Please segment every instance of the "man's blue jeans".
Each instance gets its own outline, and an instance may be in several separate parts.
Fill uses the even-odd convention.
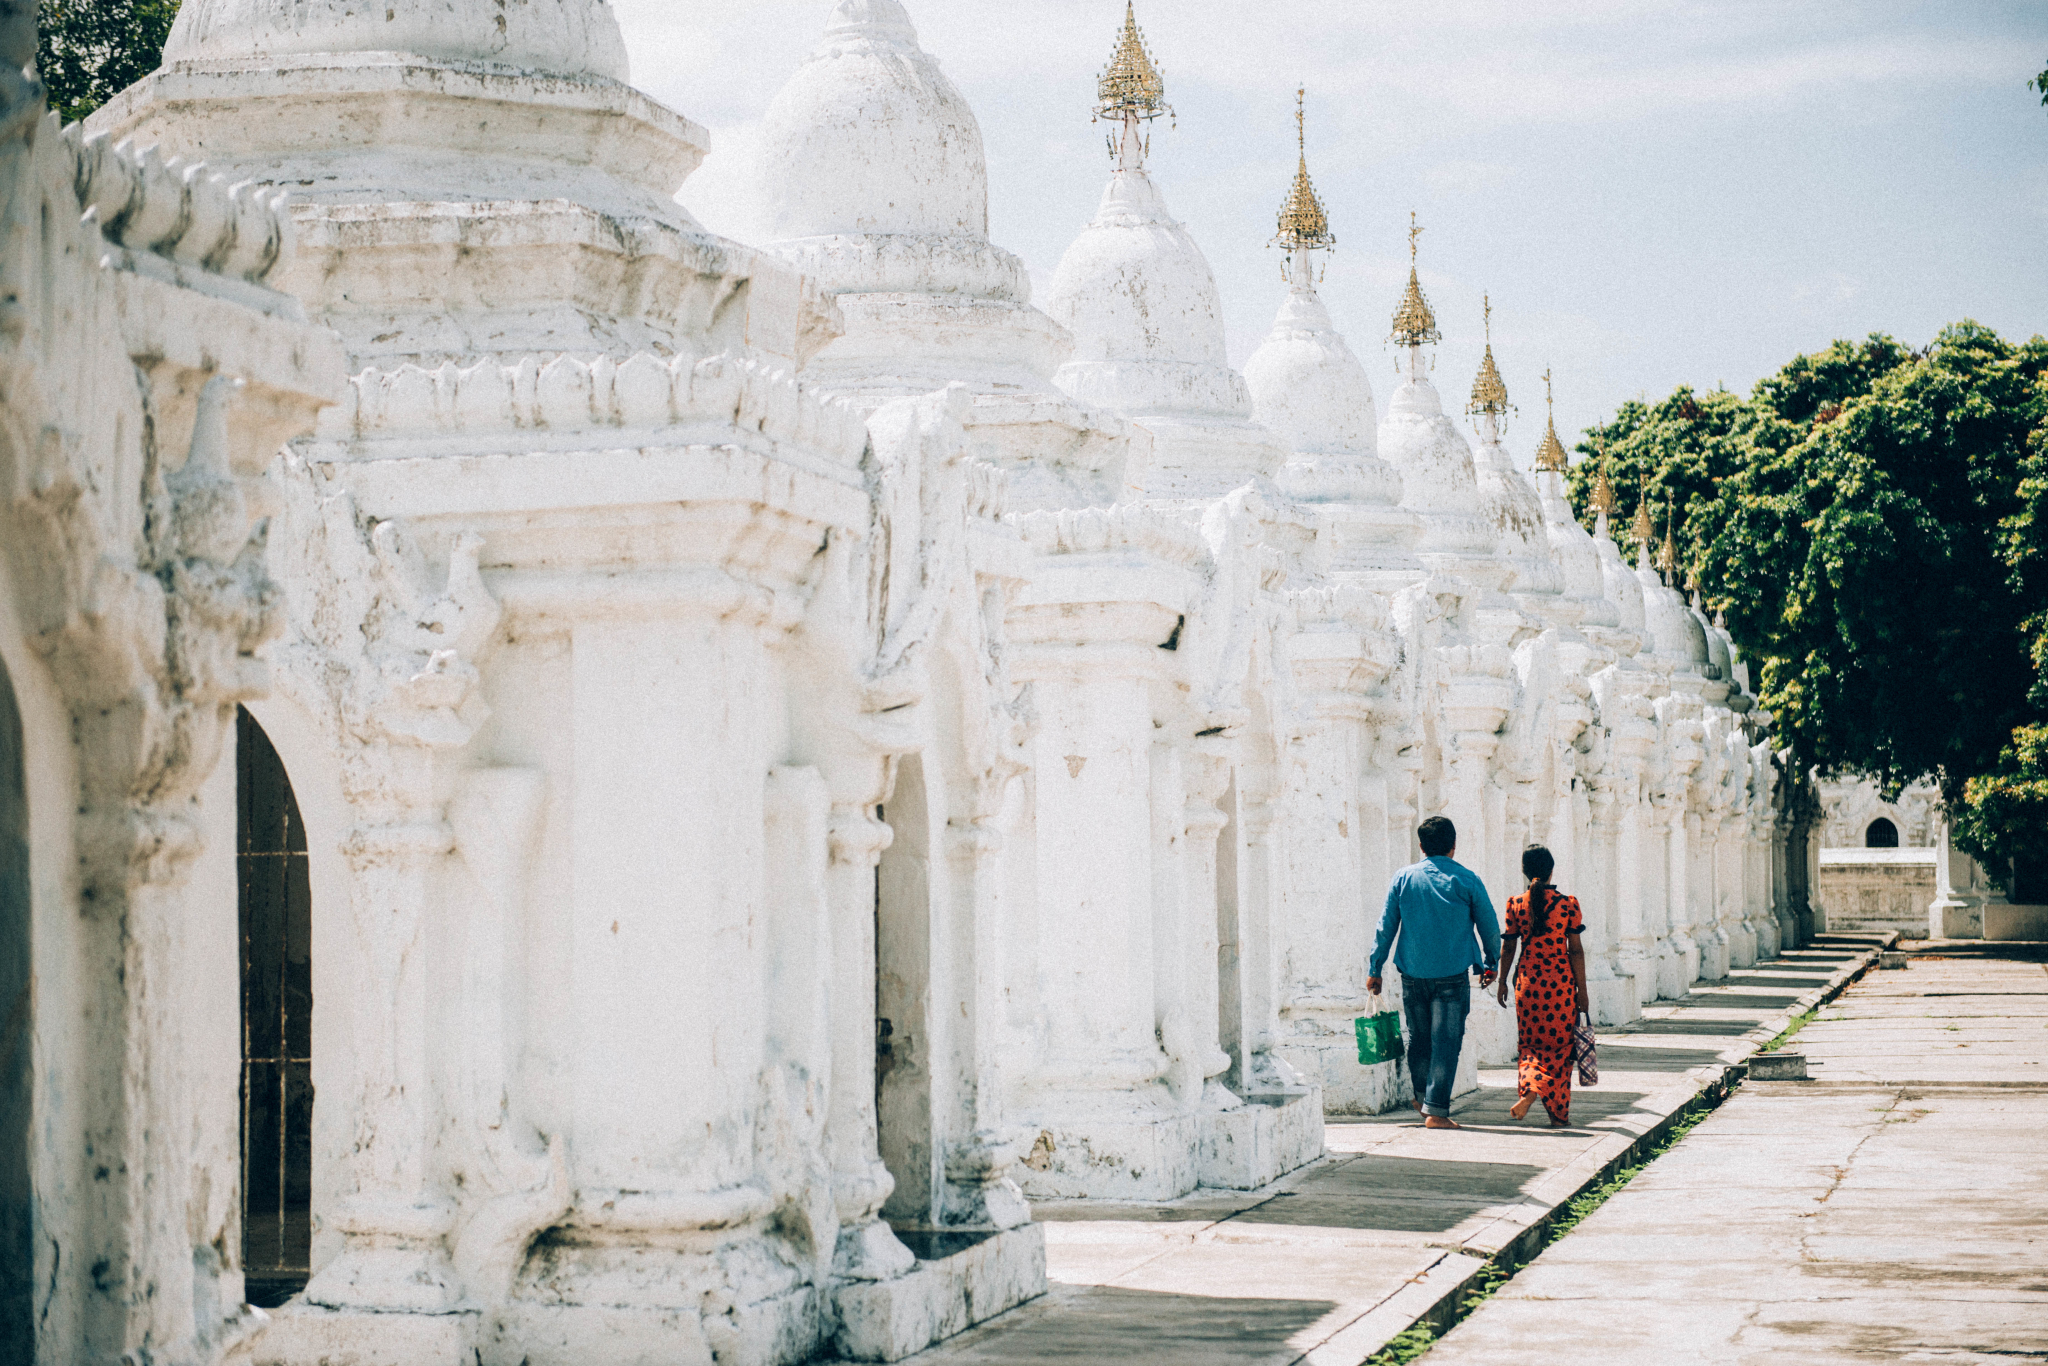
[[[1437,978],[1403,977],[1403,1004],[1408,1033],[1406,1052],[1414,1091],[1426,1115],[1448,1117],[1471,998],[1469,973]]]

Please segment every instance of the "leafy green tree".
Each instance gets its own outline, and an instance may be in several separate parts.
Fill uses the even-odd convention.
[[[2002,870],[2013,841],[2048,828],[2028,812],[2048,812],[2048,732],[2033,741],[2015,732],[2048,722],[2048,353],[2042,338],[2015,346],[1974,322],[1951,325],[1921,354],[1880,335],[1795,359],[1746,398],[1681,389],[1661,403],[1629,405],[1580,449],[1605,445],[1622,509],[1639,489],[1675,508],[1678,551],[1758,672],[1759,691],[1797,765],[1871,773],[1890,785],[1933,774],[1940,779],[1960,843]],[[1573,478],[1582,506],[1592,471],[1582,465]]]
[[[2048,69],[2044,69],[2041,73],[2028,82],[2029,86],[2039,92],[2044,106],[2048,106]]]
[[[2039,899],[2048,851],[2043,849],[2042,833],[2048,830],[2048,726],[2034,724],[2016,729],[1994,772],[1970,777],[1963,785],[1963,798],[1951,806],[1951,837],[1993,869],[2014,868],[2016,876],[2007,888],[2024,901]]]
[[[37,66],[48,91],[49,104],[67,123],[81,119],[160,65],[162,50],[177,13],[179,0],[41,0]]]

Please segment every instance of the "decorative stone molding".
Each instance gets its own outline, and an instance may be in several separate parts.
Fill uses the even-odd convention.
[[[267,283],[292,252],[292,225],[286,207],[288,193],[250,180],[230,182],[201,163],[163,157],[155,146],[137,150],[131,139],[116,146],[107,133],[87,134],[82,123],[65,127],[61,138],[74,163],[74,190],[108,242],[219,275],[258,284]]]
[[[291,242],[276,196],[62,131],[37,86],[9,69],[0,79],[0,359],[0,541],[17,617],[72,722],[65,736],[30,735],[31,755],[56,740],[45,771],[74,773],[77,791],[54,795],[74,815],[68,849],[48,852],[76,868],[75,881],[51,881],[71,903],[36,908],[45,969],[64,965],[40,994],[34,1033],[71,1037],[38,1071],[37,1335],[41,1360],[208,1360],[246,1336],[256,1323],[235,1297],[234,1178],[208,1166],[234,1135],[233,1098],[181,1095],[174,1084],[207,1026],[184,996],[179,954],[201,927],[180,900],[206,829],[200,796],[242,703],[269,687],[257,651],[280,627],[278,589],[265,568],[266,502],[251,481],[283,437],[305,431],[342,385],[339,348],[286,297],[262,288]]]
[[[323,435],[360,440],[386,437],[470,436],[500,443],[507,434],[559,432],[585,442],[604,429],[665,433],[700,422],[829,455],[839,464],[857,465],[868,441],[864,416],[846,402],[816,395],[787,372],[753,359],[724,355],[698,360],[641,353],[619,364],[604,356],[589,362],[563,355],[543,363],[531,356],[512,366],[486,360],[463,369],[451,361],[431,370],[408,364],[392,371],[366,370],[354,377],[344,400],[323,423]]]

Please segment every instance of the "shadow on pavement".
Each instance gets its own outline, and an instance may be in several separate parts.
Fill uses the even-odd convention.
[[[1599,1049],[1599,1060],[1603,1073],[1615,1073],[1644,1071],[1682,1073],[1692,1068],[1721,1061],[1719,1052],[1714,1049],[1653,1047],[1640,1047],[1603,1039]],[[1592,1096],[1598,1092],[1583,1092]]]
[[[1641,1020],[1611,1031],[1614,1036],[1651,1035],[1739,1036],[1755,1028],[1758,1020]]]
[[[1198,1366],[1214,1363],[1288,1362],[1299,1355],[1288,1343],[1338,1307],[1333,1300],[1228,1298],[1105,1287],[1085,1287],[1056,1293],[993,1321],[1000,1331],[975,1330],[945,1346],[946,1361],[1002,1366],[1061,1361],[1082,1363],[1135,1362]]]

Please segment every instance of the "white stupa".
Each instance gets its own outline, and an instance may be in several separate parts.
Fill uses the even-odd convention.
[[[187,0],[165,45],[164,66],[95,113],[91,128],[205,162],[217,172],[288,186],[300,211],[289,288],[342,334],[354,360],[432,365],[486,351],[498,354],[710,354],[738,345],[798,360],[837,326],[799,277],[703,230],[673,198],[709,146],[706,130],[628,85],[625,51],[612,8],[600,0],[371,6],[326,0]]]
[[[1010,470],[1015,507],[1110,502],[1134,490],[1130,424],[1111,414],[1077,405],[1057,389],[1051,377],[1072,346],[1067,332],[1030,303],[1030,281],[1020,259],[988,240],[986,163],[980,128],[971,107],[920,43],[900,0],[839,0],[816,48],[774,98],[767,112],[755,182],[767,188],[765,223],[769,249],[817,281],[838,305],[845,330],[807,364],[806,377],[867,407],[963,381],[974,395],[971,429],[977,454]]]
[[[1056,273],[1046,310],[1073,334],[1074,352],[1055,377],[1061,388],[1084,403],[1117,409],[1136,419],[1154,436],[1153,460],[1142,487],[1148,496],[1178,499],[1214,498],[1248,482],[1272,479],[1286,459],[1283,445],[1251,419],[1251,398],[1244,381],[1227,363],[1221,310],[1211,266],[1185,227],[1173,218],[1144,165],[1149,138],[1144,126],[1168,110],[1161,79],[1128,7],[1116,54],[1100,78],[1097,115],[1113,124],[1115,166],[1094,219],[1067,250]]]
[[[1619,630],[1635,639],[1636,649],[1622,653],[1647,655],[1653,651],[1653,642],[1646,629],[1642,587],[1611,534],[1610,525],[1616,506],[1612,488],[1607,484],[1604,457],[1593,499],[1597,522],[1592,537],[1602,577],[1603,595],[1616,606]],[[1646,542],[1649,532],[1647,505],[1638,507],[1634,539]]]
[[[1634,576],[1642,586],[1646,626],[1658,659],[1667,663],[1676,676],[1703,676],[1709,657],[1705,626],[1693,613],[1683,594],[1672,584],[1678,575],[1675,548],[1668,512],[1665,536],[1653,559],[1650,554],[1647,535],[1639,536],[1639,554]],[[1646,501],[1638,515],[1637,529],[1644,532],[1649,526]]]
[[[1378,451],[1402,477],[1402,506],[1422,516],[1424,530],[1418,548],[1422,562],[1432,570],[1449,573],[1487,590],[1501,590],[1513,580],[1514,566],[1501,554],[1498,533],[1483,517],[1481,497],[1472,450],[1444,408],[1428,376],[1422,348],[1441,339],[1435,317],[1423,293],[1413,259],[1420,227],[1410,226],[1411,268],[1409,283],[1394,316],[1391,340],[1408,351],[1408,377],[1396,390],[1380,423]]]
[[[1480,369],[1476,375],[1467,412],[1477,419],[1481,439],[1474,460],[1482,517],[1497,530],[1501,553],[1515,568],[1509,586],[1525,606],[1553,624],[1570,625],[1581,616],[1578,604],[1563,594],[1563,575],[1550,551],[1540,498],[1515,466],[1503,443],[1501,425],[1509,407],[1507,391],[1494,359],[1490,342],[1490,299],[1484,303],[1487,339]]]
[[[1302,110],[1298,108],[1299,157],[1296,175],[1278,215],[1278,230],[1272,244],[1285,252],[1282,274],[1288,288],[1269,335],[1246,363],[1243,376],[1252,396],[1254,416],[1293,452],[1277,478],[1281,489],[1316,516],[1325,568],[1393,587],[1416,581],[1426,573],[1413,551],[1422,529],[1417,515],[1400,507],[1402,479],[1378,454],[1376,403],[1366,371],[1335,326],[1317,291],[1318,253],[1333,250],[1336,241],[1306,165]]]
[[[1578,604],[1580,629],[1604,647],[1623,655],[1634,652],[1640,641],[1619,631],[1620,618],[1618,605],[1608,597],[1596,541],[1573,514],[1565,483],[1570,458],[1555,431],[1554,414],[1547,411],[1546,428],[1535,458],[1534,483],[1543,514],[1544,531],[1562,577],[1562,592]],[[1612,494],[1601,471],[1594,501],[1611,506]],[[1546,407],[1550,408],[1549,375],[1546,370]]]

